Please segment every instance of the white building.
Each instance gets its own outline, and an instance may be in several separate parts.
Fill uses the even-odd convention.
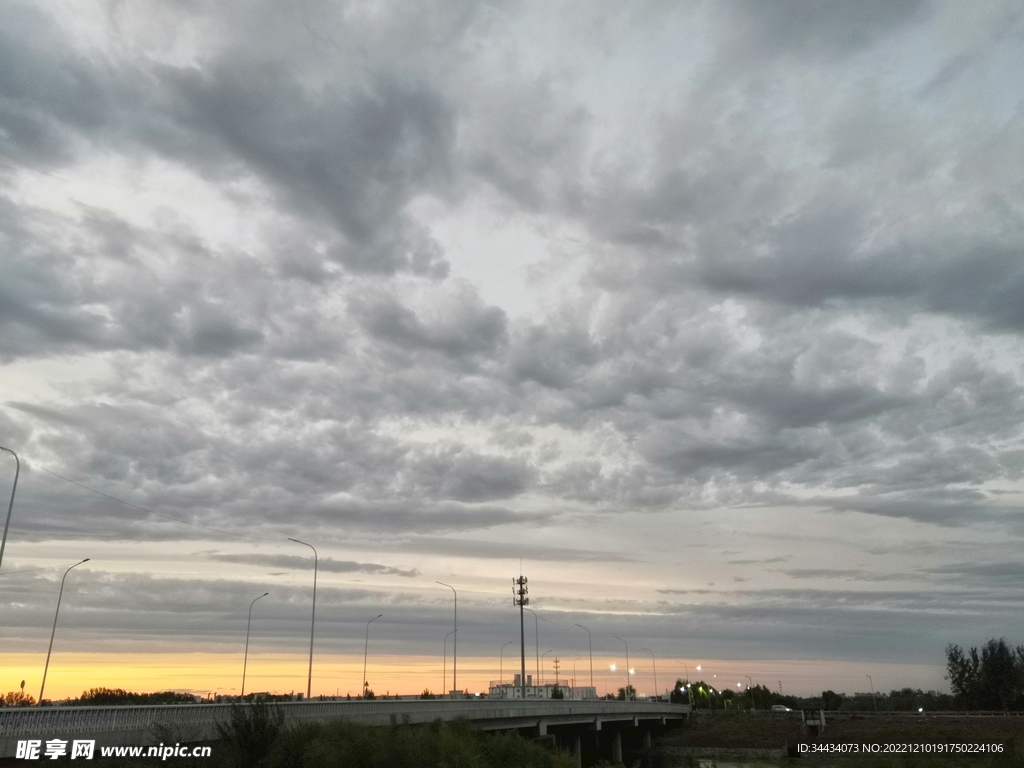
[[[555,699],[554,690],[560,691],[566,700],[597,700],[596,688],[591,686],[582,687],[572,686],[568,680],[561,680],[546,682],[540,685],[533,685],[533,675],[527,675],[525,690],[526,699]],[[521,676],[516,674],[513,681],[491,681],[489,685],[489,698],[500,699],[518,699],[523,698],[523,689],[521,683]]]

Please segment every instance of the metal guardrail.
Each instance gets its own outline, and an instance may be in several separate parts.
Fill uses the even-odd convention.
[[[482,698],[462,700],[322,701],[274,703],[291,723],[344,719],[371,723],[428,722],[435,720],[467,719],[475,721],[533,719],[574,717],[604,719],[683,717],[689,710],[688,706],[657,702],[633,702],[558,700],[511,700]],[[86,707],[0,708],[0,740],[28,736],[36,738],[71,733],[149,732],[155,727],[215,731],[216,725],[230,720],[232,704],[183,704]]]
[[[1024,711],[967,711],[945,710],[925,710],[921,712],[914,710],[881,710],[877,711],[869,710],[824,710],[827,716],[831,718],[839,718],[852,716],[861,717],[906,717],[973,718],[1024,717]],[[783,712],[759,709],[755,711],[747,710],[722,710],[694,709],[694,714],[705,715],[734,717],[747,715],[764,716],[799,716],[801,709],[795,708],[788,712]]]

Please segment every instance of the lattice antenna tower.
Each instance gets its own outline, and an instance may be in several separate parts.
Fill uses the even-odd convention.
[[[528,579],[521,574],[518,578],[513,578],[513,605],[520,607],[521,651],[521,674],[520,678],[521,686],[521,699],[526,700],[525,646],[524,613],[525,606],[529,605],[528,590]]]

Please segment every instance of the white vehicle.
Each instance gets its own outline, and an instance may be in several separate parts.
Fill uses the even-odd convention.
[[[790,712],[793,710],[781,704],[771,705],[770,711],[775,712]]]

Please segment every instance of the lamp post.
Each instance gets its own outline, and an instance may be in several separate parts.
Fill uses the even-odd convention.
[[[62,578],[54,619],[44,670],[38,703],[38,706],[42,706],[43,696],[48,669],[57,622],[64,584],[68,573],[74,568],[90,560],[90,558],[87,558],[69,567]]]
[[[290,538],[287,540],[310,547],[314,553],[314,576],[311,623],[310,648],[306,698],[308,701],[311,697],[311,682],[313,655],[314,632],[315,626],[315,607],[318,565],[318,555],[315,547],[307,543],[294,538]]]
[[[545,651],[545,653],[541,655],[541,661],[543,662],[544,658],[548,654],[552,652],[551,648],[550,650]],[[544,668],[545,667],[541,666],[541,673],[542,671],[541,680],[541,684],[543,684],[544,676]]]
[[[455,637],[453,637],[453,683],[452,690],[457,691],[457,591],[451,585],[437,581],[435,582],[441,585],[450,588],[454,594],[454,627]]]
[[[500,650],[499,683],[499,687],[503,681],[503,649],[515,641],[509,641],[502,645]]]
[[[539,628],[537,616],[534,610],[527,608],[525,610],[529,611],[533,616],[535,620],[535,649],[536,661],[535,674],[539,680],[540,676],[539,647]]]
[[[260,599],[267,596],[270,593],[266,592],[256,598],[250,603],[250,607],[248,613],[247,628],[243,669],[243,676],[241,686],[240,698],[244,698],[244,691],[246,678],[247,664],[247,656],[249,643],[251,623],[251,616],[254,603]]]
[[[446,677],[446,670],[447,648],[447,639],[451,636],[456,633],[457,630],[453,630],[445,635],[444,641],[443,664],[443,670],[442,691],[447,686]]]
[[[873,681],[870,675],[864,675],[869,679],[869,683],[871,687],[872,697],[873,698],[874,710],[877,714],[877,701],[874,690],[873,685]]]
[[[750,691],[751,704],[752,708],[752,712],[756,712],[756,707],[754,701],[753,693],[752,688],[752,681],[751,676],[747,675],[745,676],[748,680],[748,691]]]
[[[626,651],[626,679],[627,685],[624,689],[624,701],[629,701],[629,673],[630,675],[629,667],[628,644],[625,640],[617,636],[613,636],[614,638],[619,640],[624,643]]]
[[[368,642],[368,637],[369,627],[372,622],[382,617],[382,613],[367,621],[366,627],[366,631],[364,643],[364,655],[363,678],[363,689],[362,698],[366,699],[366,694],[368,687],[366,676]]]
[[[573,695],[573,699],[577,698],[576,697],[576,669],[575,662],[583,657],[576,657],[573,661],[573,678],[572,683]]]
[[[0,540],[0,565],[2,565],[3,555],[6,543],[17,483],[20,473],[20,459],[14,451],[6,447],[0,446],[0,452],[7,452],[14,456],[16,463],[16,472],[11,494],[8,511],[2,537]]]
[[[659,691],[657,683],[656,670],[656,665],[654,653],[650,649],[644,648],[639,649],[645,651],[651,654],[652,658],[652,664],[654,676],[655,692],[655,697],[659,696]]]
[[[688,700],[691,707],[693,706],[691,681],[689,679],[688,665],[684,662],[680,661],[676,661],[675,663],[683,665],[686,672],[687,685],[686,688],[688,695]]]
[[[594,687],[593,674],[592,642],[591,630],[580,624],[574,624],[574,626],[584,629],[588,634],[588,643],[590,666],[590,686]]]

